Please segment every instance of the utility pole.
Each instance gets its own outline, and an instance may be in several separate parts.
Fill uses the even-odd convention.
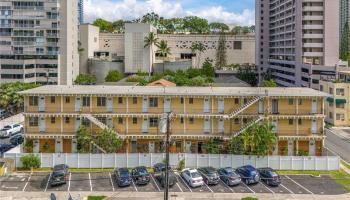
[[[170,137],[170,125],[172,114],[172,112],[165,113],[166,117],[163,117],[163,123],[161,127],[161,131],[166,134],[165,149],[166,153],[165,166],[165,175],[164,196],[164,200],[168,200],[169,198],[169,155]],[[167,123],[164,123],[165,122]]]

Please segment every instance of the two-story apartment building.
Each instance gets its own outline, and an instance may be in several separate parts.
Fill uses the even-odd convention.
[[[235,87],[231,88],[213,87],[182,87],[134,86],[45,86],[21,92],[25,97],[25,136],[27,140],[33,142],[33,148],[28,151],[37,152],[64,152],[68,153],[77,151],[76,131],[82,124],[94,134],[103,128],[110,127],[124,140],[124,152],[161,152],[165,135],[159,132],[160,118],[167,112],[173,112],[173,117],[171,121],[171,131],[172,137],[171,152],[182,152],[205,153],[205,145],[209,139],[216,138],[225,141],[240,134],[248,127],[255,123],[265,121],[272,124],[278,137],[278,142],[272,153],[276,155],[295,155],[301,152],[307,152],[311,155],[321,155],[324,137],[323,130],[324,117],[323,108],[326,94],[312,89],[304,88],[261,88]]]

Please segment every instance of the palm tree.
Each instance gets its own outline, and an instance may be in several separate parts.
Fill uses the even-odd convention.
[[[144,39],[144,48],[149,47],[151,51],[152,56],[151,57],[151,65],[149,69],[149,77],[151,77],[151,75],[153,68],[153,56],[154,58],[153,46],[157,44],[158,43],[158,39],[155,33],[154,32],[150,32]]]
[[[199,68],[199,64],[201,59],[201,53],[203,53],[206,49],[205,45],[201,42],[194,42],[191,47],[192,53],[196,53],[197,61],[197,68]]]
[[[168,46],[167,42],[163,40],[161,40],[157,45],[157,46],[159,49],[158,48],[157,52],[163,59],[163,74],[164,72],[164,64],[165,58],[169,55],[171,55],[171,48],[169,47]]]

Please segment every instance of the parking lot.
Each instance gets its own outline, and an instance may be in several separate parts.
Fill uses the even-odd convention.
[[[20,173],[6,177],[0,177],[0,191],[41,191],[45,192],[54,191],[110,191],[120,192],[124,191],[135,192],[162,192],[163,190],[158,181],[152,175],[150,183],[142,186],[137,185],[133,182],[129,187],[118,187],[113,173],[106,172],[100,173],[69,173],[67,184],[51,187],[48,182],[52,174],[48,173],[36,173],[30,174],[24,173]],[[246,185],[243,183],[237,186],[229,187],[222,181],[217,185],[206,185],[196,188],[191,187],[177,174],[177,182],[174,186],[170,188],[170,192],[195,192],[218,193],[245,193],[300,194],[334,195],[347,193],[347,191],[328,176],[315,177],[306,175],[295,175],[281,176],[282,182],[278,187],[267,186],[262,182],[252,185]]]

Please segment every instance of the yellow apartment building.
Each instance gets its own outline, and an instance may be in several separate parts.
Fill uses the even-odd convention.
[[[172,141],[170,148],[171,152],[205,153],[204,146],[209,139],[213,138],[222,139],[224,142],[238,135],[254,123],[265,121],[272,124],[278,137],[278,143],[271,154],[278,155],[295,155],[299,152],[306,152],[310,155],[321,155],[324,138],[324,104],[327,94],[309,88],[284,88],[214,87],[169,87],[147,86],[44,86],[20,92],[24,96],[25,134],[26,139],[33,142],[33,148],[26,150],[34,152],[60,152],[69,153],[77,151],[76,132],[81,125],[85,126],[94,133],[106,127],[111,127],[124,141],[123,152],[162,152],[162,145],[165,135],[159,132],[160,118],[167,112],[174,112],[171,124]]]

